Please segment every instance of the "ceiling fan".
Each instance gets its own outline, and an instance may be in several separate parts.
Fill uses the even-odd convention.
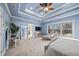
[[[39,11],[39,12],[44,11],[46,14],[49,10],[53,10],[55,9],[51,7],[53,3],[41,3],[39,4],[41,8]]]

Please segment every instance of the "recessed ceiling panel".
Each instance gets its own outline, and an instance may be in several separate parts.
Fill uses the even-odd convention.
[[[40,3],[22,3],[20,6],[20,11],[25,12],[23,13],[29,12],[25,10],[27,9],[35,13],[36,15],[36,13],[41,16],[42,16],[46,14],[43,10],[43,9],[40,5]],[[51,8],[55,9],[54,10],[61,6],[65,4],[63,3],[51,3],[53,4],[49,7]],[[46,13],[50,13],[48,12],[53,11],[53,10],[50,10]]]
[[[59,12],[60,13],[64,11],[65,11],[66,7],[68,9],[70,5],[72,7],[76,4],[70,4],[66,5],[66,3],[52,3],[52,5],[48,7],[45,9],[45,8],[42,10],[43,7],[39,4],[41,3],[8,3],[7,5],[9,9],[12,16],[15,16],[23,19],[27,19],[31,21],[31,20],[34,21],[45,21],[46,19],[52,16],[55,17],[58,17],[54,15],[57,14],[57,16]],[[66,6],[61,8],[59,7],[64,6],[64,5]],[[48,11],[46,13],[45,10],[46,10]],[[51,10],[46,9],[49,8]],[[47,2],[46,4],[48,4]],[[40,11],[41,9],[42,11]],[[54,9],[51,9],[52,8]],[[59,9],[58,10],[58,8],[59,8]],[[56,10],[58,11],[55,11]],[[52,14],[52,12],[53,12],[53,13]],[[43,10],[44,10],[44,11],[43,11]],[[51,16],[50,16],[50,15],[51,15]]]

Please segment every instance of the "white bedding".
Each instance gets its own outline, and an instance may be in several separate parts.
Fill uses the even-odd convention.
[[[65,39],[59,39],[57,40],[50,45],[48,49],[45,53],[46,55],[53,56],[61,56],[65,55],[70,56],[79,56],[79,41],[75,40]]]

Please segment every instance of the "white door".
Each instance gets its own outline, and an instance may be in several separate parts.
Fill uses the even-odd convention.
[[[27,27],[26,26],[22,26],[21,29],[21,38],[27,38]]]
[[[32,38],[33,36],[33,24],[28,24],[28,38]]]

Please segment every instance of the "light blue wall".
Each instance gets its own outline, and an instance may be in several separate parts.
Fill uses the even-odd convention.
[[[2,49],[5,50],[3,49],[7,48],[7,41],[5,40],[6,38],[5,37],[5,33],[6,29],[10,28],[9,27],[9,24],[10,20],[9,15],[4,5],[5,4],[0,4],[0,8],[1,7],[3,11],[2,15],[3,21],[3,29],[4,27],[3,32],[3,39],[2,44],[3,42],[2,47],[3,45]]]
[[[29,21],[21,19],[14,18],[10,17],[11,21],[12,22],[13,22],[18,26],[26,26],[30,23],[35,25],[36,26],[41,26],[39,22],[35,21]],[[29,19],[28,18],[28,20],[29,20]]]
[[[75,16],[64,18],[63,19],[57,19],[57,20],[49,21],[49,22],[43,23],[41,25],[43,29],[42,30],[44,34],[47,34],[48,32],[47,32],[47,27],[48,25],[53,25],[54,23],[65,22],[66,21],[74,20],[75,19]],[[44,30],[43,30],[44,29]]]
[[[33,24],[33,35],[35,32],[35,28],[36,26],[41,27],[40,23],[32,21],[22,20],[24,19],[20,20],[22,19],[11,18],[11,22],[13,22],[14,23],[22,29],[19,30],[24,29],[22,30],[26,31],[28,30],[28,26],[29,22],[31,24]],[[33,36],[34,38],[34,35]]]
[[[79,39],[79,15],[75,15],[75,16],[68,17],[60,19],[54,20],[49,22],[43,23],[41,24],[42,28],[42,32],[45,34],[48,34],[47,29],[48,24],[50,25],[54,25],[52,24],[62,22],[68,21],[70,21],[74,20],[74,28],[75,26],[74,31],[74,35],[76,39]]]
[[[79,22],[79,4],[69,4],[69,5],[61,9],[56,11],[53,13],[52,13],[48,16],[51,16],[45,20],[47,21],[43,21],[43,23],[41,23],[42,28],[42,32],[45,34],[48,34],[47,29],[47,25],[50,24],[48,25],[53,25],[53,23],[57,23],[62,22],[74,20],[74,28],[75,26],[74,31],[74,35],[76,39],[79,39],[79,26],[78,28]],[[65,13],[65,11],[66,11],[66,12]],[[61,14],[58,14],[59,13]],[[57,14],[59,15],[56,15]]]
[[[79,15],[78,15],[74,18],[76,19],[75,22],[75,38],[78,39],[79,39]]]
[[[41,26],[42,31],[44,35],[46,35],[48,30],[47,29],[47,24],[46,23],[42,23]]]

